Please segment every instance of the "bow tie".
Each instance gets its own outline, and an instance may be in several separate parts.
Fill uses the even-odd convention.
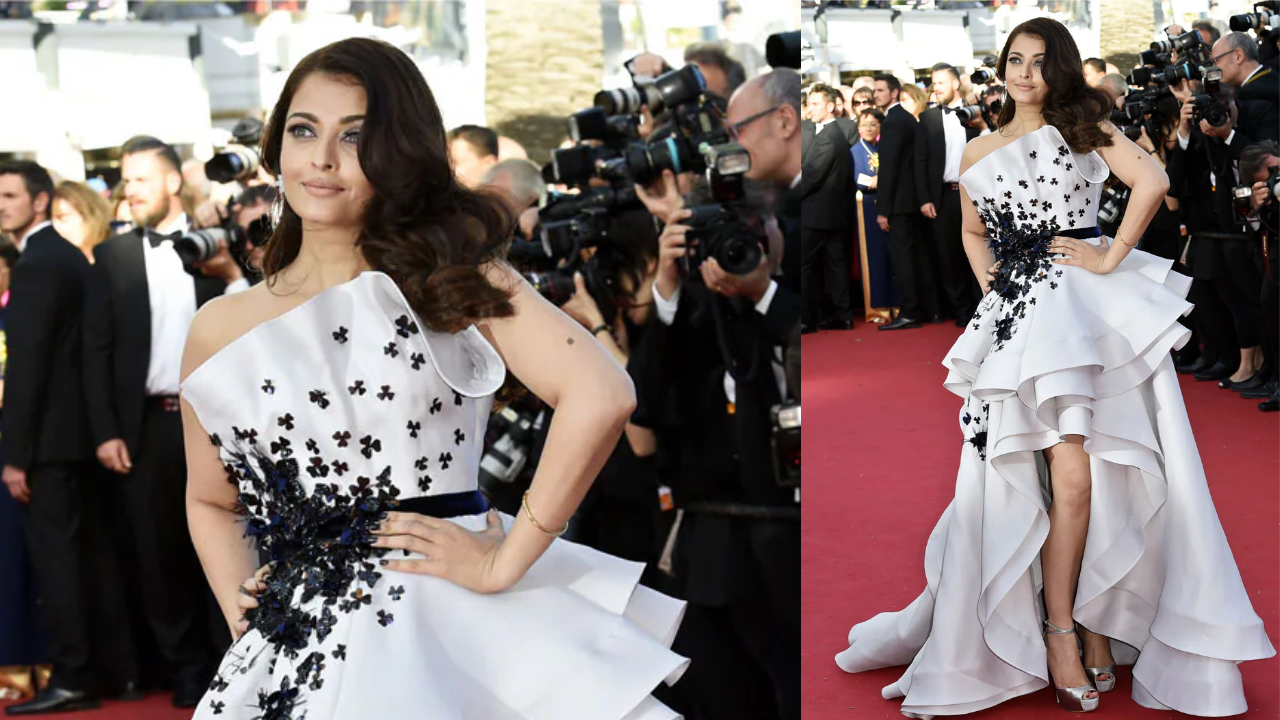
[[[163,242],[168,241],[176,243],[184,234],[180,231],[168,234],[162,234],[152,230],[145,230],[144,233],[152,248],[159,247]]]
[[[946,107],[941,108],[943,109],[944,113],[948,114],[952,114],[956,112],[957,112],[958,108]]]

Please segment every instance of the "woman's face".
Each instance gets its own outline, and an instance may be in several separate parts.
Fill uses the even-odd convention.
[[[913,115],[918,115],[918,110],[915,102],[913,98],[910,94],[903,92],[900,96],[900,102],[904,109]]]
[[[880,123],[873,117],[865,117],[859,121],[858,129],[861,139],[869,143],[874,143],[880,132]]]
[[[65,239],[79,247],[83,246],[86,240],[87,230],[85,220],[72,204],[64,199],[54,199],[52,221],[55,230]]]
[[[304,228],[359,227],[365,207],[373,195],[373,189],[359,165],[358,150],[367,104],[364,88],[352,81],[314,72],[300,84],[291,102],[286,119],[279,164],[283,178],[286,202],[303,221]]]
[[[1006,88],[1009,95],[1017,104],[1041,106],[1047,94],[1047,87],[1044,82],[1042,72],[1045,59],[1045,44],[1043,39],[1023,33],[1016,37],[1010,46],[1005,69]]]

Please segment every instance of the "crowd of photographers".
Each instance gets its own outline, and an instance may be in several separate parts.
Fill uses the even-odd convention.
[[[800,118],[799,33],[771,36],[766,54],[772,69],[749,78],[725,46],[703,43],[690,46],[679,69],[648,53],[627,62],[634,86],[598,93],[593,106],[568,118],[568,139],[539,167],[518,143],[482,126],[466,125],[449,130],[450,152],[458,181],[502,195],[520,211],[507,256],[537,290],[582,324],[632,374],[639,408],[576,518],[568,538],[648,565],[642,581],[690,603],[674,649],[694,661],[679,685],[657,691],[691,720],[733,718],[792,720],[799,717],[799,502]],[[0,164],[0,293],[7,292],[7,357],[0,455],[7,492],[0,505],[0,549],[6,577],[27,578],[0,592],[0,664],[52,662],[52,684],[83,690],[76,703],[49,694],[18,708],[27,715],[72,709],[101,696],[135,699],[153,687],[170,687],[180,708],[197,704],[229,639],[200,573],[183,518],[185,478],[177,374],[187,327],[200,303],[258,284],[276,189],[258,165],[262,122],[246,117],[233,130],[234,141],[207,163],[186,161],[160,139],[138,136],[121,147],[121,181],[112,192],[104,184],[60,183],[32,161]],[[495,507],[514,514],[535,468],[552,410],[527,393],[502,399],[488,429],[479,483]],[[42,279],[40,258],[68,252],[81,256],[77,281]]]
[[[1277,68],[1280,3],[1268,0],[1221,26],[1213,20],[1197,20],[1188,31],[1176,24],[1139,56],[1139,65],[1127,77],[1101,58],[1088,58],[1083,65],[1085,80],[1115,98],[1111,121],[1168,172],[1171,189],[1138,248],[1175,261],[1175,269],[1192,277],[1192,340],[1174,356],[1178,370],[1260,402],[1259,410],[1280,410],[1277,378],[1280,324],[1277,290],[1277,140],[1280,133],[1280,72]],[[885,330],[907,329],[950,318],[961,328],[975,309],[979,291],[962,250],[958,201],[959,158],[968,139],[993,131],[1003,92],[993,71],[994,55],[983,66],[966,78],[946,63],[932,67],[931,97],[889,75],[863,76],[840,88],[818,83],[806,88],[802,136],[805,182],[802,274],[805,293],[801,332],[849,329],[860,298],[868,321]],[[1111,235],[1122,219],[1130,191],[1112,175],[1099,202],[1098,225]],[[860,278],[862,298],[849,291],[852,277]],[[861,218],[853,196],[862,191]]]

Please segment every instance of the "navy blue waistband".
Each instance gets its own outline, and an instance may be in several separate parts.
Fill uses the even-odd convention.
[[[1085,239],[1103,236],[1103,234],[1099,227],[1093,226],[1094,227],[1064,230],[1060,230],[1057,234],[1061,236],[1077,239]]]
[[[439,518],[447,518],[485,513],[488,509],[487,501],[479,489],[474,491],[408,498],[401,500],[390,509],[397,512],[409,512]]]

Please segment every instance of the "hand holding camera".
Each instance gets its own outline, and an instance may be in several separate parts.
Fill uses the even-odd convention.
[[[691,216],[691,210],[684,209],[676,212],[672,219],[676,221],[667,224],[659,238],[659,258],[656,282],[659,294],[665,299],[670,299],[681,286],[681,262],[687,253],[686,234],[690,228],[688,226],[679,224],[680,220],[686,219]]]

